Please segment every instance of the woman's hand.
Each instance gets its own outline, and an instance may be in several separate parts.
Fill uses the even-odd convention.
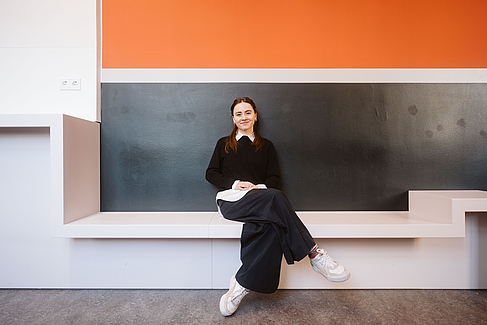
[[[257,189],[258,187],[252,183],[250,182],[244,181],[240,181],[235,187],[236,190],[246,190]]]

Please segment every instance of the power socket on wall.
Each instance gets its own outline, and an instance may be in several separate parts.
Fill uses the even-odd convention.
[[[60,90],[81,90],[81,79],[79,78],[62,78],[64,79],[60,79]]]

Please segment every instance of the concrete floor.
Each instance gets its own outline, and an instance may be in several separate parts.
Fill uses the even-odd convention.
[[[0,325],[19,324],[47,324],[51,325],[90,324],[239,324],[406,324],[487,324],[487,290],[281,290],[271,295],[252,293],[245,297],[236,313],[232,316],[226,318],[221,315],[218,308],[219,299],[225,290],[0,290]]]

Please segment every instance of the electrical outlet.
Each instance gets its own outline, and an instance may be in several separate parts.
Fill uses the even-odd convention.
[[[81,90],[81,79],[79,78],[62,78],[64,79],[60,79],[60,90]]]
[[[71,79],[70,82],[71,89],[76,90],[80,90],[81,88],[81,79]]]
[[[70,84],[69,79],[61,79],[60,82],[60,90],[66,90],[70,88]]]

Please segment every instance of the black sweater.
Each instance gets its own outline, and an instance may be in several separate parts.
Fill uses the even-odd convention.
[[[238,148],[237,152],[230,150],[228,154],[225,151],[225,141],[226,137],[219,139],[217,143],[206,172],[206,180],[212,184],[223,190],[230,189],[236,180],[244,181],[248,181],[254,184],[264,184],[269,188],[275,188],[280,189],[280,175],[279,166],[275,149],[273,143],[263,137],[264,143],[262,149],[257,152],[250,139],[246,136],[243,136],[238,142]]]

